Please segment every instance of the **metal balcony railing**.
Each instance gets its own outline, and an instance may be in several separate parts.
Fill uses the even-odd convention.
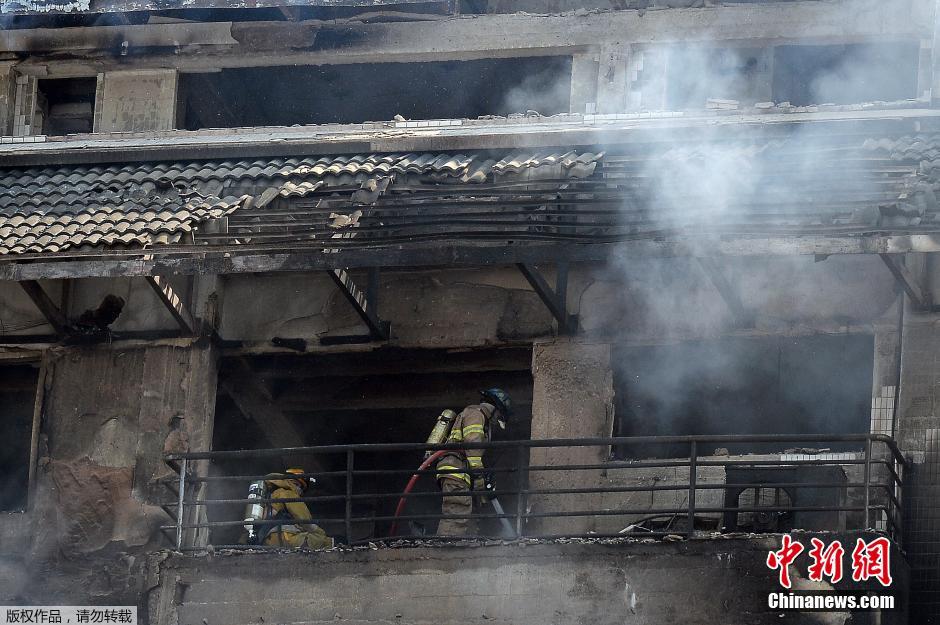
[[[876,529],[901,542],[902,488],[907,463],[892,438],[876,434],[843,435],[775,435],[673,436],[530,440],[430,446],[423,444],[359,444],[270,449],[192,452],[165,456],[177,476],[164,482],[174,496],[163,506],[174,522],[160,527],[179,551],[201,551],[211,544],[216,548],[259,548],[240,542],[245,504],[274,502],[247,498],[248,484],[301,458],[320,467],[304,474],[319,483],[301,497],[277,501],[306,503],[316,522],[331,535],[344,535],[350,544],[390,539],[430,537],[440,519],[472,519],[479,527],[472,536],[492,538],[535,538],[693,535],[703,532]],[[485,500],[497,499],[502,505],[482,504],[479,492],[463,493],[475,500],[473,515],[443,515],[435,478],[443,474],[432,465],[420,471],[406,467],[420,465],[427,451],[485,448],[486,474],[496,486],[485,493]],[[613,451],[624,446],[648,448],[686,446],[689,455],[664,459],[612,460]],[[256,527],[276,526],[291,522],[273,519],[254,522]],[[417,475],[418,489],[402,494],[410,476]]]

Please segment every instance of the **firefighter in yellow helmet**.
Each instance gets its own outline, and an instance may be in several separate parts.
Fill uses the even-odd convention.
[[[334,545],[333,539],[327,536],[324,530],[312,522],[312,515],[305,502],[288,501],[283,503],[275,501],[269,504],[265,512],[265,519],[284,519],[284,525],[266,525],[262,531],[264,545],[314,549],[331,549]],[[304,469],[292,468],[281,474],[269,474],[265,479],[267,498],[275,500],[282,499],[294,499],[302,497],[308,486],[308,479],[303,477]]]
[[[471,515],[473,505],[471,491],[482,493],[486,491],[486,481],[482,475],[484,450],[478,449],[455,450],[442,457],[437,464],[437,470],[445,472],[438,475],[439,484],[444,494],[442,504],[442,515]],[[465,443],[488,442],[491,438],[491,423],[495,421],[502,430],[506,428],[506,420],[511,414],[511,399],[502,389],[494,388],[481,392],[482,402],[464,408],[454,421],[446,443]],[[439,536],[460,536],[477,533],[471,518],[449,519],[440,520],[437,532]]]

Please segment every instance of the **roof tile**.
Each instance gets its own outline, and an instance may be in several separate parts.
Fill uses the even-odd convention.
[[[349,156],[238,160],[0,169],[0,255],[34,252],[55,252],[83,247],[117,244],[143,246],[179,242],[182,233],[194,231],[204,221],[221,218],[258,202],[254,195],[225,195],[225,189],[248,185],[252,188],[273,189],[276,196],[301,197],[326,186],[356,186],[368,190],[362,183],[374,175],[414,174],[431,176],[435,183],[480,183],[499,175],[544,167],[554,172],[560,162],[570,177],[589,176],[602,155],[569,152],[521,150],[499,161],[475,155],[441,153],[407,154],[361,154]]]

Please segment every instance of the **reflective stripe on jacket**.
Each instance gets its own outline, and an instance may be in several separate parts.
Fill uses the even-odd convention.
[[[488,428],[489,415],[481,405],[469,405],[455,419],[447,443],[467,443],[486,442],[490,440]],[[483,468],[483,457],[484,451],[480,449],[455,450],[443,456],[437,465],[437,471],[455,471],[464,470],[468,468],[478,470]],[[438,475],[438,479],[444,479],[448,478],[461,480],[470,486],[473,479],[480,475],[471,476],[467,473],[458,472]]]

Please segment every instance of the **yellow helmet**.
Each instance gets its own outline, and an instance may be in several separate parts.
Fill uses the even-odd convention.
[[[290,474],[298,475],[300,477],[292,478],[297,480],[302,483],[304,490],[309,486],[310,480],[302,475],[306,472],[301,468],[288,468],[285,473]]]

